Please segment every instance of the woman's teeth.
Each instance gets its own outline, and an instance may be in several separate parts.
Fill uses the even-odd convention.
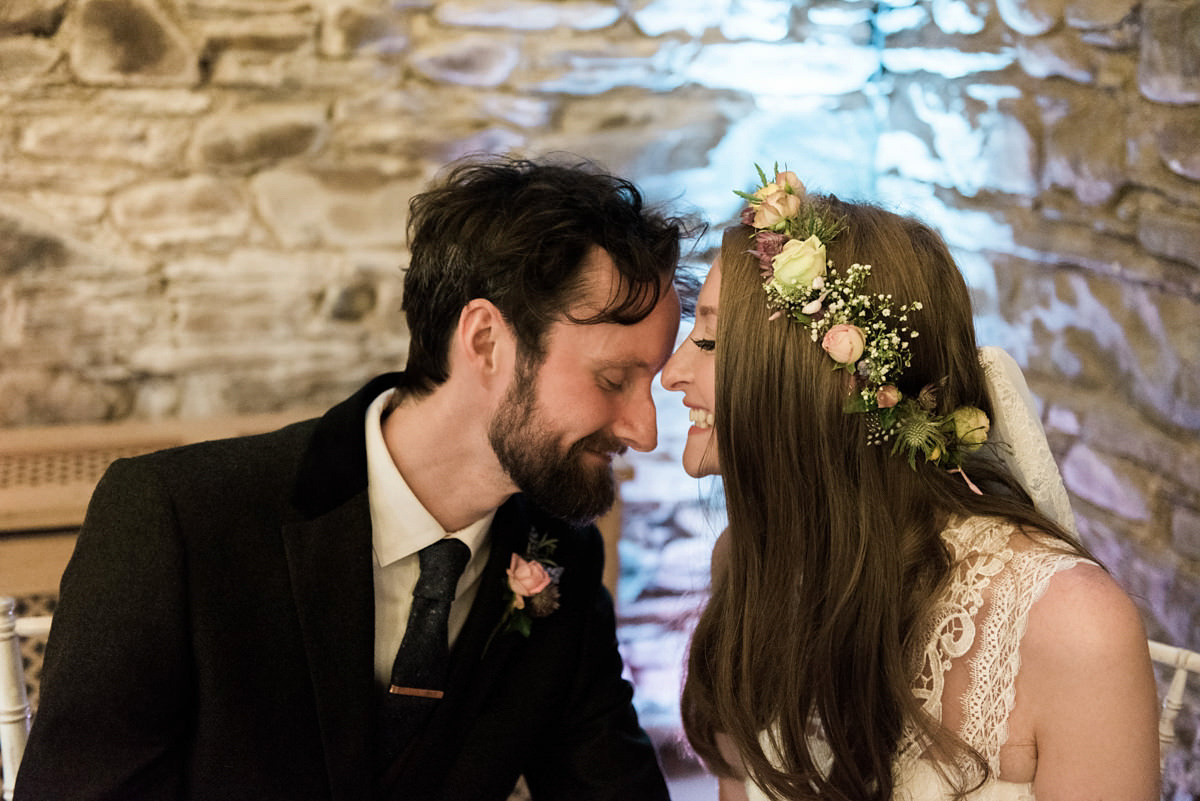
[[[689,410],[689,417],[692,424],[698,427],[707,429],[712,427],[714,420],[713,413],[702,409],[693,408]]]

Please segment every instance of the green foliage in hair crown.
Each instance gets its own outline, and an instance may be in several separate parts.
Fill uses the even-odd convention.
[[[902,454],[915,469],[918,458],[961,473],[961,464],[986,441],[990,423],[986,415],[976,407],[962,406],[945,415],[935,414],[940,385],[928,385],[915,397],[906,397],[895,386],[912,361],[911,345],[920,333],[910,325],[910,315],[923,309],[919,301],[897,305],[891,295],[865,291],[873,267],[855,263],[840,272],[827,257],[825,245],[846,228],[845,220],[829,218],[818,205],[808,199],[804,185],[792,171],[781,171],[776,164],[771,178],[758,166],[761,185],[753,193],[735,192],[749,203],[740,216],[743,223],[755,229],[749,253],[758,259],[771,320],[785,318],[806,327],[813,342],[819,343],[835,364],[833,368],[851,373],[856,391],[846,401],[846,412],[868,414],[869,444],[880,445],[891,441],[891,452]]]

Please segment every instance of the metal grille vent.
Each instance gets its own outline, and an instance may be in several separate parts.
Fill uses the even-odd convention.
[[[72,450],[68,451],[9,454],[0,453],[0,489],[14,489],[24,487],[58,486],[83,482],[96,482],[110,463],[119,458],[145,453],[147,449],[143,445]]]

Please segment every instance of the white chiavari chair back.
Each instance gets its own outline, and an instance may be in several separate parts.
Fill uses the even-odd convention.
[[[1170,672],[1170,680],[1162,702],[1159,723],[1159,734],[1161,758],[1165,764],[1168,752],[1178,743],[1176,719],[1183,706],[1183,701],[1189,673],[1200,675],[1200,654],[1184,648],[1172,646],[1151,640],[1149,642],[1150,654],[1153,661],[1167,667]]]
[[[4,801],[12,801],[16,777],[32,720],[32,710],[27,696],[24,667],[20,647],[20,638],[43,636],[49,631],[51,620],[49,615],[17,618],[15,610],[16,604],[12,597],[0,597],[0,756],[2,760]]]

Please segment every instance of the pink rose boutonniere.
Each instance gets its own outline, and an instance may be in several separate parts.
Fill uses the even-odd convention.
[[[517,609],[523,609],[525,605],[524,598],[535,596],[551,584],[551,579],[549,574],[542,563],[537,561],[527,561],[514,552],[511,557],[510,565],[506,572],[508,577],[508,587],[513,594],[512,605]]]
[[[551,559],[557,544],[557,540],[541,535],[534,528],[531,532],[525,556],[513,553],[507,571],[507,582],[505,592],[508,598],[508,605],[492,637],[499,633],[514,631],[526,637],[530,635],[533,618],[545,617],[557,610],[559,606],[559,582],[563,569]]]

